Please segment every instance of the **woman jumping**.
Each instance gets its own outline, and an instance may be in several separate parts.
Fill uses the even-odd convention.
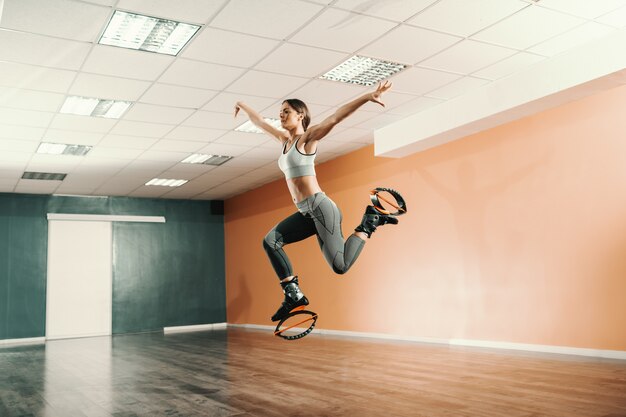
[[[264,238],[263,246],[278,277],[285,296],[282,305],[272,317],[271,321],[280,321],[295,308],[308,305],[309,301],[299,288],[298,277],[293,274],[292,267],[283,249],[284,245],[300,241],[316,234],[325,259],[336,273],[345,274],[357,259],[366,241],[377,227],[388,223],[397,225],[398,221],[394,216],[382,214],[371,205],[367,206],[361,224],[356,227],[355,232],[344,241],[341,229],[342,215],[335,203],[322,191],[317,181],[314,164],[318,143],[340,122],[370,101],[385,106],[380,99],[382,94],[392,86],[389,82],[379,83],[376,91],[364,95],[342,106],[333,114],[317,125],[308,127],[311,119],[307,105],[298,99],[288,99],[283,101],[280,112],[280,120],[285,132],[275,128],[265,121],[262,116],[244,103],[237,102],[235,108],[235,118],[241,109],[248,115],[250,121],[282,144],[282,153],[278,160],[278,165],[285,175],[288,188],[298,211],[277,224]]]

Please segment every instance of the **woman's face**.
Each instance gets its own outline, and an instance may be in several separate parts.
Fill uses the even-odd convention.
[[[281,105],[280,116],[281,124],[283,128],[288,130],[296,128],[302,123],[303,116],[294,109],[286,102]]]

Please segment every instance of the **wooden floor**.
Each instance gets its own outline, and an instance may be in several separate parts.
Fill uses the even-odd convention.
[[[382,416],[442,416],[519,417],[558,416],[611,417],[626,416],[626,361],[604,360],[577,357],[349,338],[313,334],[301,340],[289,342],[273,337],[271,331],[236,329],[165,335],[158,333],[97,338],[51,341],[44,345],[0,348],[0,417],[25,416],[67,417],[82,416]]]

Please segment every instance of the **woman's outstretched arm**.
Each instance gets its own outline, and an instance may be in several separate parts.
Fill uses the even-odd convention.
[[[283,132],[266,122],[262,116],[248,105],[242,102],[237,102],[235,106],[234,116],[237,117],[240,110],[243,110],[247,115],[249,119],[253,124],[261,129],[267,133],[274,138],[278,140],[282,143],[288,139],[285,132]]]
[[[370,93],[365,94],[342,106],[332,115],[323,120],[320,124],[311,127],[307,132],[307,141],[317,141],[321,139],[329,133],[335,125],[336,125],[353,113],[364,104],[371,101],[379,104],[384,107],[384,104],[381,100],[381,95],[388,90],[389,90],[392,84],[387,81],[384,84],[380,83],[375,91]]]

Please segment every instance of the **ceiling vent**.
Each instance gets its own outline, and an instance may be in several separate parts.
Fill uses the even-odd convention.
[[[32,172],[24,172],[21,178],[23,179],[40,180],[50,180],[63,181],[67,175],[66,173],[54,173]]]
[[[116,10],[106,28],[98,43],[108,45],[169,55],[177,55],[198,30],[201,26],[184,23]]]
[[[406,68],[407,65],[355,55],[323,75],[319,78],[328,80],[357,85],[370,86],[388,78]]]

